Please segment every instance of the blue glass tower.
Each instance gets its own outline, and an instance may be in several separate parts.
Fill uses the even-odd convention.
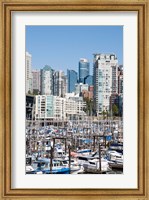
[[[74,92],[75,90],[75,85],[77,82],[77,72],[76,71],[67,69],[67,73],[68,85],[68,93]]]
[[[92,75],[88,75],[88,76],[84,78],[84,83],[89,85],[90,86],[94,85],[93,84],[93,76]]]
[[[89,63],[87,59],[80,59],[79,64],[79,81],[80,83],[84,83],[84,78],[89,75]]]

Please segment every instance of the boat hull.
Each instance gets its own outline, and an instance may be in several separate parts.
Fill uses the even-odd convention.
[[[68,168],[61,168],[59,169],[52,169],[52,171],[48,170],[44,170],[42,171],[44,175],[45,174],[70,174],[70,169]]]

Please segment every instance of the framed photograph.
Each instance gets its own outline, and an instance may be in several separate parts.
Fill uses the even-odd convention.
[[[0,40],[1,80],[1,132],[0,137],[1,173],[1,199],[77,199],[142,199],[148,199],[148,181],[149,177],[148,170],[148,124],[148,66],[148,10],[149,6],[147,1],[103,1],[95,0],[91,2],[83,1],[43,1],[25,0],[16,2],[12,0],[1,2],[1,7],[2,18],[1,22],[2,34]]]

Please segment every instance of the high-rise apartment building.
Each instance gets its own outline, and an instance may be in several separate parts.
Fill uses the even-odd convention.
[[[40,88],[41,90],[40,83],[40,70],[32,70],[33,84],[32,82],[33,88],[33,93],[38,94],[40,93]]]
[[[85,77],[89,75],[89,63],[87,59],[81,58],[79,62],[79,81],[80,83],[84,83],[84,81]]]
[[[110,97],[113,93],[114,94],[118,93],[117,75],[118,67],[118,62],[117,58],[115,54],[94,54],[94,58],[93,75],[94,93],[94,97],[95,107],[97,114],[101,114],[103,110],[104,111],[109,111],[110,109]]]
[[[41,94],[44,95],[52,95],[53,93],[53,75],[54,71],[50,66],[46,65],[45,66],[42,70],[41,68],[40,74],[41,72]]]
[[[75,90],[75,84],[77,84],[77,78],[78,80],[77,73],[76,71],[67,69],[67,73],[68,87],[68,93],[74,92]]]
[[[26,85],[26,93],[32,93],[33,92],[32,83],[32,55],[27,52],[26,51],[25,60],[25,66],[26,74],[25,72],[26,77],[25,81]]]
[[[67,92],[67,78],[63,71],[56,71],[54,74],[53,78],[54,77],[53,81],[54,79],[54,94],[55,96],[64,97],[66,92]]]

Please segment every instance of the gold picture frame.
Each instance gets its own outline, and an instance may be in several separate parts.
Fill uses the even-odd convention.
[[[145,200],[149,199],[148,190],[149,192],[149,183],[148,185],[149,177],[149,163],[148,161],[149,147],[148,143],[149,139],[148,129],[149,125],[149,107],[147,106],[149,98],[148,86],[149,82],[149,77],[148,79],[149,71],[148,65],[149,57],[148,55],[149,51],[149,33],[148,28],[149,24],[148,20],[149,6],[149,2],[144,0],[135,1],[135,0],[120,1],[116,0],[94,0],[90,1],[86,0],[54,0],[56,1],[48,0],[1,0],[0,8],[1,20],[0,24],[2,32],[0,36],[0,61],[1,65],[0,82],[0,89],[1,93],[0,98],[0,125],[1,129],[0,140],[0,189],[0,198],[3,199],[73,199],[122,199]],[[11,11],[137,11],[138,13],[138,82],[139,80],[138,89],[138,139],[138,162],[138,189],[62,189],[11,189],[11,69]]]

